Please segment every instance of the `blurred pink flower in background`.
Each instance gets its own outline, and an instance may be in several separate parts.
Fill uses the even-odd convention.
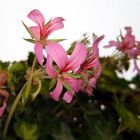
[[[116,48],[124,53],[127,53],[127,50],[132,49],[134,47],[135,43],[135,37],[136,36],[132,35],[132,28],[130,27],[125,27],[126,32],[125,36],[122,36],[122,34],[120,35],[117,41],[112,41],[114,40],[110,41],[109,40],[109,45],[106,45],[105,48],[113,47],[117,47]]]
[[[117,51],[118,50],[127,56],[128,59],[133,60],[134,64],[134,70],[135,68],[140,76],[140,67],[138,65],[137,60],[139,60],[139,58],[138,58],[140,55],[140,42],[138,41],[136,41],[135,37],[132,33],[132,28],[130,27],[125,27],[124,29],[126,30],[126,34],[123,36],[121,33],[117,39],[117,41],[109,41],[109,45],[103,46],[106,48],[112,47],[116,47]]]
[[[93,89],[96,85],[96,82],[99,77],[101,73],[101,67],[99,59],[99,51],[98,46],[100,42],[104,37],[104,35],[101,36],[94,41],[92,46],[89,50],[87,56],[87,57],[83,64],[81,64],[80,69],[80,71],[87,80],[86,81],[88,82],[86,82],[83,80],[81,80],[81,90],[89,95],[92,95]]]

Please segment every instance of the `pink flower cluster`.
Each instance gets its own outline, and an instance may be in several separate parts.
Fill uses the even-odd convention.
[[[49,77],[55,81],[54,85],[53,90],[50,91],[50,95],[54,100],[58,101],[61,95],[62,97],[63,95],[63,100],[65,100],[69,104],[72,100],[73,96],[80,90],[81,90],[89,95],[91,95],[94,87],[96,86],[96,81],[99,76],[100,76],[101,72],[101,66],[99,60],[98,43],[105,37],[103,36],[102,36],[96,39],[93,44],[90,48],[88,48],[80,42],[77,42],[71,55],[68,55],[67,53],[61,45],[61,44],[57,42],[51,42],[47,40],[48,36],[54,31],[60,29],[64,27],[63,22],[63,18],[59,17],[57,17],[51,20],[46,24],[43,16],[40,11],[35,9],[28,14],[28,17],[32,20],[38,25],[36,26],[31,26],[30,28],[32,37],[35,39],[35,49],[34,47],[36,57],[40,65],[44,64],[43,63],[44,58],[43,53],[43,48],[44,48],[47,54],[45,68],[46,66],[46,73]],[[64,91],[64,94],[62,94],[62,91]]]
[[[140,68],[138,67],[137,60],[140,55],[140,42],[136,40],[134,35],[132,33],[132,28],[130,27],[125,27],[126,33],[124,36],[122,34],[119,36],[117,41],[110,41],[108,46],[107,44],[105,47],[105,48],[114,47],[114,45],[117,49],[118,50],[120,51],[128,57],[128,59],[133,59],[135,68],[138,72],[139,76],[140,74]]]
[[[7,105],[7,101],[9,96],[9,94],[6,90],[1,87],[4,86],[5,83],[7,79],[7,74],[4,72],[0,72],[0,117],[2,117]]]

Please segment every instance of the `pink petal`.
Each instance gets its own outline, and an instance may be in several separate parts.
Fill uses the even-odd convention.
[[[98,45],[100,42],[104,37],[104,35],[101,36],[94,41],[96,42],[94,42],[92,47],[93,53],[93,57],[95,57],[99,56]]]
[[[104,37],[104,35],[101,36],[95,40],[92,46],[92,48],[88,53],[86,61],[80,66],[84,69],[89,69],[95,66],[96,68],[96,66],[99,62],[99,52],[98,45],[100,42]]]
[[[46,30],[45,28],[46,31],[45,30],[46,34],[47,36],[51,34],[51,33],[64,27],[64,25],[62,21],[63,21],[65,20],[61,17],[57,17],[53,19],[52,19],[46,27]]]
[[[39,28],[36,26],[31,26],[30,28],[32,32],[33,37],[38,41],[40,40],[40,28]]]
[[[135,48],[133,49],[129,49],[125,50],[125,52],[128,56],[129,60],[130,59],[136,58],[139,54],[139,50]]]
[[[40,42],[36,42],[34,49],[35,53],[37,59],[39,64],[42,65],[43,61],[43,51],[42,44]]]
[[[85,69],[89,69],[97,65],[98,62],[99,64],[99,59],[98,61],[99,57],[99,52],[98,45],[100,41],[104,38],[104,35],[101,36],[95,40],[92,46],[92,48],[89,52],[87,56],[87,58],[85,62],[83,63],[81,67],[83,67]]]
[[[55,101],[58,101],[60,96],[62,92],[62,86],[63,88],[62,81],[58,79],[57,84],[54,90],[54,91],[51,92],[50,95]]]
[[[87,50],[84,45],[78,42],[77,42],[74,50],[68,61],[68,63],[65,69],[63,70],[66,71],[71,71],[77,68],[85,61],[87,54]]]
[[[91,68],[96,67],[96,64],[97,66],[99,62],[99,58],[97,57],[95,58],[88,62],[88,61],[82,64],[82,68],[86,69],[90,69]]]
[[[52,25],[63,21],[65,20],[61,17],[54,17],[56,18],[52,19],[50,23]]]
[[[6,108],[6,104],[5,102],[1,108],[0,106],[0,116],[1,118]]]
[[[96,65],[97,71],[95,77],[98,78],[99,78],[100,74],[101,76],[102,68],[100,63],[98,63],[97,67]]]
[[[90,79],[90,82],[94,88],[96,85],[96,83],[97,81],[95,77],[94,77]]]
[[[33,22],[34,21],[42,30],[45,23],[45,21],[44,17],[40,11],[36,9],[33,10],[27,15],[29,19],[30,18]]]
[[[133,48],[135,44],[135,36],[131,35],[126,35],[128,36],[125,36],[123,44],[126,48],[126,49],[130,48]]]
[[[104,48],[115,47],[120,48],[121,46],[121,44],[115,41],[111,41],[110,40],[109,45],[104,46]]]
[[[64,97],[63,95],[63,100],[64,100],[68,103],[70,103],[72,101],[73,95],[73,94],[69,92],[65,92]]]
[[[126,34],[127,35],[128,35],[132,33],[132,28],[128,26],[126,28],[125,26]]]
[[[49,56],[53,59],[60,69],[60,70],[65,67],[66,63],[67,63],[68,59],[66,52],[62,46],[58,43],[50,43],[46,46],[46,50]]]
[[[80,86],[80,81],[77,79],[76,79],[69,77],[65,77],[65,81],[69,84],[74,92],[78,92],[79,91],[81,87],[80,88],[81,84]]]
[[[46,62],[46,71],[48,75],[52,77],[56,77],[56,73],[53,68],[52,64],[52,60],[48,54]]]
[[[124,38],[123,45],[126,46],[126,49],[134,47],[135,43],[135,37],[136,36],[132,35],[132,28],[130,27],[125,27],[126,33],[125,37]]]

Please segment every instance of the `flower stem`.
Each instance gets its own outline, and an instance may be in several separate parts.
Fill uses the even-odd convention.
[[[27,92],[30,91],[32,79],[33,79],[33,75],[36,63],[36,59],[34,56],[34,58],[31,70],[31,75],[28,81],[26,81],[26,82],[20,91],[17,95],[13,103],[7,118],[4,129],[3,134],[4,138],[6,138],[7,133],[9,125],[15,110],[22,96],[24,89],[26,93]]]
[[[6,119],[6,124],[5,125],[3,135],[5,139],[6,137],[8,128],[11,120],[14,112],[16,108],[16,107],[18,104],[22,95],[23,91],[27,84],[27,82],[26,82],[23,87],[18,94],[15,100],[14,99],[14,103],[13,103],[9,113],[8,116],[7,121]]]
[[[33,64],[32,63],[32,67],[31,70],[32,68],[32,73],[33,73],[35,68],[36,62],[36,57],[34,57]]]

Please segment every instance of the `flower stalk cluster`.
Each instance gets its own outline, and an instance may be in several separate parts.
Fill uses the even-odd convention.
[[[57,17],[48,21],[49,22],[45,23],[45,19],[41,12],[40,11],[35,9],[28,14],[28,16],[31,20],[35,22],[37,26],[33,26],[29,27],[28,26],[24,24],[24,25],[30,34],[32,38],[27,40],[33,43],[34,41],[35,45],[34,47],[35,55],[36,57],[38,62],[42,68],[43,70],[44,66],[46,70],[46,74],[51,80],[49,81],[52,81],[50,87],[50,96],[56,101],[58,101],[61,95],[63,96],[63,100],[64,100],[68,103],[72,102],[73,97],[77,92],[81,90],[85,92],[89,95],[91,95],[94,87],[95,87],[96,83],[96,81],[100,75],[101,71],[101,66],[99,60],[98,44],[104,37],[103,35],[95,40],[90,48],[88,48],[83,44],[82,43],[77,41],[71,54],[69,55],[68,56],[67,52],[60,43],[61,39],[52,40],[48,38],[51,33],[64,27],[63,21],[65,20],[61,17]],[[46,57],[42,54],[44,49],[47,55]],[[63,94],[63,88],[65,92]],[[45,64],[43,63],[45,60]]]

